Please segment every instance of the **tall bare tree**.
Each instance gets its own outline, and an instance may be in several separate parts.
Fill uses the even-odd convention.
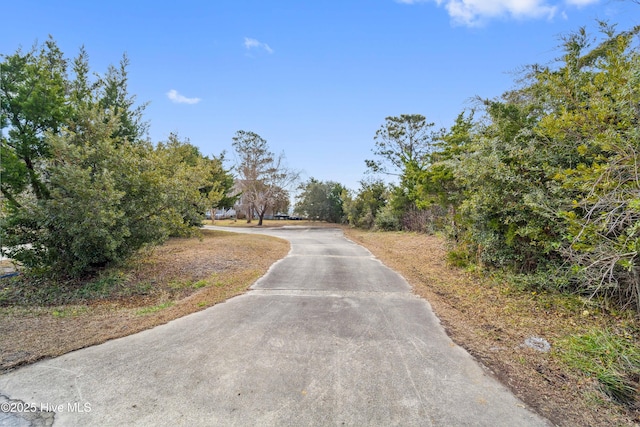
[[[266,140],[254,132],[239,130],[233,138],[233,146],[237,155],[238,186],[242,193],[242,204],[249,224],[252,220],[254,215],[257,215],[259,220],[258,225],[262,225],[264,217],[268,210],[274,208],[276,204],[282,197],[283,192],[286,192],[288,187],[295,183],[299,177],[299,173],[286,167],[284,163],[284,152],[277,156],[270,151]]]

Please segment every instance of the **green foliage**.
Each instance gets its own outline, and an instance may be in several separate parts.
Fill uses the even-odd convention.
[[[2,63],[0,87],[2,138],[0,146],[2,205],[0,220],[0,237],[10,256],[35,273],[44,273],[61,277],[79,277],[123,261],[143,247],[161,242],[170,235],[190,233],[200,223],[205,210],[225,198],[230,188],[228,171],[223,170],[221,160],[204,158],[197,148],[173,135],[155,147],[148,141],[141,139],[146,132],[146,126],[141,117],[144,105],[135,107],[135,98],[127,93],[127,57],[123,58],[119,68],[110,67],[106,75],[90,82],[90,69],[84,48],[73,62],[74,80],[66,76],[67,62],[52,39],[42,47],[35,47],[24,55],[20,50]]]
[[[376,133],[374,139],[375,143],[374,154],[377,160],[365,160],[367,165],[371,172],[399,176],[399,183],[392,187],[389,202],[391,204],[394,216],[401,217],[405,211],[416,208],[420,202],[419,181],[422,174],[432,164],[432,154],[436,145],[438,134],[429,130],[435,125],[427,122],[424,116],[417,114],[408,115],[404,114],[398,117],[387,117],[384,124]]]
[[[191,284],[191,287],[195,289],[200,289],[209,285],[209,282],[206,280],[200,280]]]
[[[59,309],[54,309],[51,313],[53,317],[60,318],[75,317],[83,314],[89,311],[89,308],[85,306],[74,306],[70,307],[66,307]]]
[[[462,268],[466,268],[473,264],[473,260],[469,252],[464,250],[451,250],[447,252],[447,262],[451,265],[455,267]]]
[[[78,305],[105,298],[118,298],[129,297],[133,295],[148,295],[154,286],[149,282],[131,283],[127,274],[116,268],[107,268],[95,275],[82,278],[65,278],[44,276],[30,272],[8,279],[3,279],[0,294],[0,306],[21,306],[25,307],[44,306]]]
[[[360,182],[360,189],[355,199],[349,198],[344,204],[349,224],[356,227],[370,229],[374,227],[375,223],[375,219],[380,209],[386,205],[388,197],[388,190],[386,184],[380,180],[364,180]]]
[[[174,290],[177,290],[187,288],[200,289],[209,285],[209,281],[204,279],[194,282],[190,280],[174,280],[169,283],[169,287]]]
[[[112,112],[119,122],[111,136],[116,143],[137,141],[143,138],[147,132],[148,124],[142,120],[143,112],[147,104],[144,104],[136,106],[135,97],[128,94],[127,85],[128,78],[127,73],[127,68],[130,62],[126,54],[124,54],[120,62],[118,67],[110,65],[105,76],[101,80],[98,104],[102,110]]]
[[[466,153],[472,140],[473,130],[476,125],[473,121],[474,113],[470,112],[467,116],[464,112],[458,115],[453,126],[447,131],[443,131],[437,138],[432,156],[433,163],[418,176],[418,191],[421,196],[417,207],[423,207],[430,202],[434,202],[443,207],[455,210],[463,200],[463,189],[460,181],[456,179],[456,165],[461,156]]]
[[[511,274],[507,275],[507,280],[516,288],[523,291],[529,291],[542,292],[546,291],[557,292],[570,292],[572,289],[572,281],[576,278],[567,269],[562,266],[550,266],[546,269],[541,268],[534,272],[530,272],[525,274]]]
[[[456,154],[455,144],[466,144],[466,136],[471,125],[471,118],[465,120],[464,113],[459,117],[456,125],[448,134],[443,130],[436,132],[429,130],[435,125],[427,122],[425,117],[418,114],[395,117],[387,117],[385,123],[377,132],[374,139],[376,160],[367,160],[366,163],[371,172],[398,176],[398,182],[390,186],[387,203],[381,223],[384,227],[396,229],[398,227],[409,231],[432,232],[444,226],[442,210],[435,206],[437,204],[453,212],[458,198],[454,194],[458,188],[452,184],[454,180],[452,169],[443,162]],[[443,148],[444,137],[450,145]]]
[[[14,206],[20,206],[19,196],[28,186],[37,199],[47,198],[48,193],[40,164],[48,155],[48,146],[45,140],[45,132],[57,132],[69,118],[69,109],[66,103],[66,83],[67,64],[55,42],[51,38],[42,46],[35,46],[28,52],[17,51],[14,55],[5,56],[5,61],[0,64],[2,70],[0,82],[0,126],[9,130],[2,133],[0,164],[3,172],[3,178],[0,182],[0,188],[4,197]]]
[[[215,159],[211,160],[202,156],[198,148],[190,144],[188,140],[180,141],[177,135],[171,134],[166,142],[159,143],[153,153],[153,177],[162,197],[158,202],[157,211],[165,223],[170,224],[169,232],[173,235],[188,235],[194,226],[200,227],[205,210],[212,206],[216,206],[225,195],[228,188],[224,182],[216,181],[219,177],[228,180],[219,160]]]
[[[458,211],[462,216],[459,238],[471,242],[483,263],[500,267],[510,267],[520,271],[530,272],[554,262],[560,258],[556,251],[562,239],[563,231],[557,212],[559,206],[563,206],[569,197],[552,178],[557,169],[565,164],[556,147],[536,132],[541,110],[526,95],[526,88],[505,94],[502,101],[483,100],[486,116],[483,125],[478,124],[464,150],[455,162],[448,161],[455,169],[455,182],[462,191]]]
[[[561,347],[560,357],[572,367],[579,370],[596,379],[604,392],[612,398],[619,402],[633,405],[637,397],[637,388],[639,384],[640,372],[640,346],[634,341],[630,332],[618,333],[608,330],[593,330],[584,334],[570,337],[557,344]]]
[[[342,196],[346,189],[342,185],[331,181],[323,182],[310,178],[308,182],[304,183],[299,186],[300,193],[298,194],[295,209],[296,213],[312,220],[316,220],[325,221],[333,223],[341,223],[344,217],[343,202]]]
[[[97,299],[115,294],[120,286],[125,282],[126,276],[115,271],[99,276],[78,289],[76,293],[76,297],[82,300]]]
[[[145,245],[159,243],[171,234],[183,233],[198,222],[207,200],[198,189],[206,183],[208,164],[194,147],[173,137],[168,143],[160,143],[155,149],[148,143],[115,142],[112,136],[117,123],[116,118],[108,119],[98,110],[83,112],[80,134],[65,130],[56,135],[49,134],[50,155],[48,188],[50,196],[46,199],[25,201],[20,209],[13,209],[5,219],[7,226],[3,234],[9,246],[15,246],[11,256],[29,267],[44,268],[57,275],[77,276],[127,258]]]
[[[157,305],[153,306],[146,307],[137,311],[136,314],[142,316],[156,313],[165,309],[172,307],[174,303],[170,301],[162,303],[161,303]]]
[[[618,33],[602,24],[603,38],[594,45],[584,28],[565,38],[563,55],[557,68],[534,66],[527,69],[519,89],[504,94],[501,100],[482,100],[486,117],[474,126],[461,127],[468,139],[464,144],[452,143],[444,138],[440,148],[444,161],[436,161],[422,182],[425,193],[443,195],[433,188],[440,185],[453,191],[452,196],[445,193],[462,217],[456,235],[478,254],[482,263],[527,272],[543,271],[568,261],[574,264],[576,276],[571,282],[581,292],[610,296],[622,305],[639,305],[640,283],[637,271],[637,210],[634,204],[638,193],[637,146],[640,118],[638,93],[640,70],[637,50],[630,42],[640,28]],[[438,160],[440,150],[432,156]]]
[[[233,175],[230,170],[224,168],[225,154],[223,151],[220,155],[209,160],[208,170],[208,181],[206,185],[200,188],[200,192],[208,198],[212,212],[217,208],[228,209],[233,207],[239,198],[241,194],[234,194],[234,190],[235,180]]]
[[[401,220],[391,205],[387,205],[380,208],[375,218],[375,228],[379,230],[386,231],[397,231],[401,229]]]
[[[386,117],[385,122],[374,136],[375,147],[373,151],[378,160],[367,160],[365,164],[375,172],[402,175],[410,165],[421,171],[430,161],[430,157],[433,147],[434,135],[428,131],[435,124],[426,122],[426,118],[418,114],[408,115],[404,114],[398,117]]]
[[[568,38],[566,42],[571,49],[567,55],[567,62],[575,64],[573,72],[584,76],[576,90],[579,101],[544,121],[545,130],[560,139],[573,141],[580,159],[578,163],[559,172],[555,179],[566,189],[578,189],[579,193],[561,214],[567,225],[567,238],[571,245],[563,252],[582,274],[581,291],[593,294],[603,295],[617,302],[622,306],[634,306],[640,310],[640,214],[637,201],[640,189],[638,143],[640,139],[640,51],[632,42],[640,30],[640,25],[627,32],[615,33],[613,28],[603,25],[602,30],[606,38],[588,52],[582,52],[589,46],[587,34],[583,30]],[[549,76],[551,83],[563,84],[567,76]]]
[[[592,296],[603,296],[622,307],[640,308],[640,179],[638,146],[640,139],[640,52],[635,44],[640,26],[620,32],[605,23],[600,23],[600,37],[593,37],[583,28],[563,39],[561,58],[551,66],[533,65],[525,68],[515,89],[496,99],[478,100],[478,109],[468,114],[460,114],[451,129],[433,133],[421,115],[390,117],[376,135],[374,152],[378,160],[366,162],[371,171],[393,173],[400,178],[386,196],[388,207],[369,216],[371,222],[383,211],[380,223],[390,228],[394,227],[393,219],[398,217],[406,230],[409,217],[416,230],[423,221],[433,225],[422,227],[425,231],[441,225],[478,263],[542,277],[564,265],[569,265],[571,277],[552,286]],[[349,210],[351,223],[364,218],[353,203]],[[447,210],[446,217],[426,214],[435,205]],[[365,196],[357,194],[354,202]]]

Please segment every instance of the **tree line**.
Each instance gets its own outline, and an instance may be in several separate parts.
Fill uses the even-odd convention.
[[[302,186],[298,208],[305,212],[318,205],[310,201],[322,193],[326,203],[342,213],[330,217],[357,227],[445,233],[456,246],[450,255],[453,260],[515,271],[528,286],[577,292],[619,307],[640,309],[640,58],[638,44],[639,25],[623,32],[602,21],[595,36],[583,28],[562,38],[561,55],[553,65],[533,65],[524,67],[513,88],[495,99],[477,99],[474,108],[461,113],[450,128],[435,130],[423,115],[410,114],[387,118],[374,137],[373,159],[365,161],[371,174],[354,194],[341,190],[337,184],[311,181]],[[396,176],[393,184],[387,184],[380,174]],[[318,218],[330,219],[328,214],[317,214]]]
[[[624,32],[603,22],[595,36],[583,28],[562,38],[561,55],[554,64],[525,66],[511,90],[494,99],[477,99],[474,108],[461,112],[450,128],[438,129],[419,113],[387,117],[374,136],[373,159],[365,161],[370,174],[354,193],[339,183],[311,178],[299,185],[294,212],[309,219],[347,224],[363,228],[444,233],[454,245],[451,260],[513,271],[530,287],[559,289],[604,298],[604,302],[640,309],[640,175],[638,171],[640,143],[640,57],[637,42],[640,25]],[[145,246],[159,243],[172,235],[185,235],[200,226],[205,210],[233,206],[240,197],[248,222],[256,217],[260,225],[267,212],[289,211],[289,187],[298,181],[299,173],[284,166],[284,155],[272,154],[265,140],[254,132],[238,131],[232,141],[238,160],[234,170],[224,168],[224,154],[208,157],[176,134],[155,145],[148,140],[143,108],[127,90],[127,56],[103,75],[90,74],[88,57],[83,48],[72,61],[65,59],[52,38],[42,45],[6,56],[0,64],[1,139],[0,154],[2,201],[0,239],[10,255],[34,272],[71,276],[85,275],[126,258]],[[394,176],[391,185],[382,176]]]
[[[142,248],[159,244],[169,237],[193,234],[201,225],[206,212],[237,207],[250,223],[256,216],[260,226],[267,212],[289,212],[289,188],[298,179],[299,173],[286,167],[284,153],[275,156],[264,139],[254,132],[239,130],[231,140],[238,159],[234,168],[225,168],[225,152],[209,158],[187,140],[170,133],[166,141],[152,143],[147,136],[148,124],[142,119],[146,104],[138,104],[128,90],[128,59],[125,54],[117,66],[110,66],[103,75],[91,71],[87,52],[82,48],[73,60],[66,59],[52,37],[43,44],[5,56],[0,65],[0,245],[4,254],[21,263],[30,274],[62,278],[86,276],[127,259]]]

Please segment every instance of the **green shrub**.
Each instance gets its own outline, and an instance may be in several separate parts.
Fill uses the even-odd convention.
[[[379,230],[388,231],[397,231],[401,229],[401,220],[397,215],[392,209],[390,205],[387,205],[379,210],[375,218],[375,228]]]
[[[640,346],[633,338],[631,333],[615,333],[609,330],[592,330],[584,334],[570,337],[558,343],[563,350],[560,354],[561,359],[570,366],[583,372],[589,376],[597,379],[603,392],[616,401],[625,404],[634,404],[637,397],[637,391],[640,384]]]

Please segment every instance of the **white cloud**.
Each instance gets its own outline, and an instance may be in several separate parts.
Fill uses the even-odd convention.
[[[254,48],[260,49],[264,50],[270,54],[274,53],[273,49],[267,44],[259,41],[255,39],[245,37],[244,40],[244,45],[247,50],[250,50]]]
[[[544,0],[446,0],[445,7],[455,23],[469,26],[473,26],[481,24],[487,19],[503,17],[511,17],[520,19],[527,18],[552,18],[557,11],[557,7],[548,5]]]
[[[170,91],[166,93],[167,96],[172,102],[177,103],[192,104],[196,104],[200,102],[202,100],[199,98],[188,98],[180,94],[176,91],[176,90],[172,89]]]
[[[566,0],[567,4],[579,7],[587,6],[593,4],[597,3],[599,0]]]
[[[398,3],[411,5],[419,3],[434,2],[439,6],[444,6],[455,24],[470,26],[476,26],[481,25],[490,19],[501,18],[530,19],[551,19],[561,11],[561,17],[565,14],[562,6],[583,7],[597,2],[600,0],[562,0],[551,3],[546,0],[394,0]]]

